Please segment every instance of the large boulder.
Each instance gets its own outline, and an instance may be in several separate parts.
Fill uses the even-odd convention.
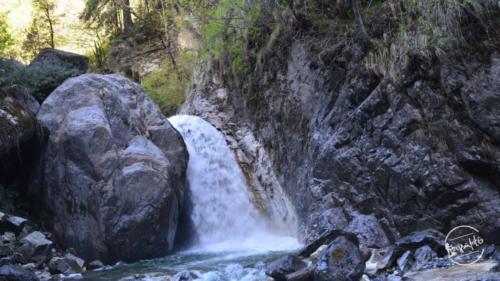
[[[5,265],[1,267],[0,268],[0,281],[37,281],[39,280],[34,273],[20,266],[12,265]]]
[[[138,85],[119,75],[99,75],[89,74],[69,79],[52,93],[42,105],[37,118],[51,133],[37,169],[37,175],[30,187],[43,219],[50,225],[58,240],[64,246],[74,248],[80,256],[87,260],[99,259],[108,263],[120,260],[130,261],[161,256],[172,248],[178,221],[179,210],[183,195],[188,154],[182,138]]]

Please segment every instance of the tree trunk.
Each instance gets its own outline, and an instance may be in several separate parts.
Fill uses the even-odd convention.
[[[130,5],[130,0],[123,0],[123,5],[122,9],[123,13],[123,32],[126,34],[130,33],[132,30],[133,26],[132,15]]]

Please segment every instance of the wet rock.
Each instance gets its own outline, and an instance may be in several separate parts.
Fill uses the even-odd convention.
[[[392,267],[397,258],[394,246],[391,246],[386,248],[380,249],[373,249],[370,259],[366,263],[366,272],[371,275],[375,274],[380,270],[386,269]]]
[[[90,270],[92,270],[104,267],[105,265],[100,261],[98,260],[94,260],[92,261],[87,265],[87,269]]]
[[[313,281],[315,268],[314,266],[308,266],[297,271],[286,275],[286,280],[289,281]]]
[[[173,276],[171,280],[174,281],[190,281],[194,280],[194,276],[190,272],[186,270],[187,271],[182,271]]]
[[[402,256],[397,259],[397,264],[400,271],[404,272],[408,271],[412,269],[415,263],[415,258],[412,252],[410,251],[406,251]]]
[[[339,236],[329,244],[327,248],[316,265],[314,276],[314,281],[329,281],[333,280],[344,281],[349,281],[358,280],[362,277],[365,267],[359,247],[357,239],[353,241],[349,237]]]
[[[444,246],[444,241],[445,237],[441,232],[431,229],[421,231],[412,233],[400,239],[396,243],[397,252],[402,253],[407,250],[413,251],[423,246],[429,246],[432,250],[436,252],[442,256],[446,253]]]
[[[11,232],[18,234],[22,232],[24,226],[27,221],[26,219],[19,217],[5,214],[1,212],[0,213],[0,233]]]
[[[287,255],[277,260],[272,262],[267,266],[265,271],[266,275],[272,277],[278,281],[287,281],[286,275],[300,270],[306,267],[306,265],[303,261],[296,257],[291,255]]]
[[[433,260],[437,258],[437,253],[432,250],[429,246],[425,245],[425,246],[418,248],[415,252],[415,257],[416,265],[417,269],[424,267],[425,265],[429,263]]]
[[[328,246],[326,245],[321,245],[315,252],[310,255],[310,258],[313,263],[317,262],[319,259],[322,253]]]
[[[47,239],[45,235],[40,232],[36,231],[31,233],[22,239],[21,240],[22,246],[17,249],[18,252],[21,253],[22,257],[27,260],[37,262],[44,262],[50,258],[51,252],[53,246],[53,242]]]
[[[304,257],[308,257],[317,250],[320,246],[328,244],[340,236],[344,236],[353,241],[358,241],[357,237],[354,234],[340,230],[334,229],[336,230],[331,230],[327,232],[326,232],[318,238],[313,241],[305,246],[299,253],[299,256]]]
[[[49,140],[37,168],[37,174],[30,187],[31,196],[39,198],[39,210],[44,220],[52,226],[51,230],[64,247],[73,247],[79,256],[87,260],[99,259],[109,264],[118,260],[129,261],[164,256],[167,251],[172,250],[180,208],[184,193],[185,174],[187,163],[187,150],[181,137],[162,114],[160,110],[140,88],[137,84],[119,75],[101,75],[89,74],[68,79],[45,100],[38,113],[39,120],[50,132]]]
[[[32,272],[20,266],[10,265],[7,265],[0,267],[0,280],[3,281],[37,281],[39,280],[36,275]]]
[[[49,268],[52,273],[57,273],[68,274],[79,273],[83,272],[83,269],[75,259],[57,257],[53,257],[49,262]]]

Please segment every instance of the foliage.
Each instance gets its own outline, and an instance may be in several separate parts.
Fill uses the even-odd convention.
[[[175,70],[169,60],[165,61],[160,67],[145,77],[141,84],[143,89],[157,104],[165,115],[169,116],[175,114],[184,101],[186,93],[189,87],[191,80],[191,75],[194,64],[195,57],[193,53],[189,51],[184,51],[177,61],[177,68]]]
[[[9,32],[8,31],[8,26],[5,15],[4,14],[0,14],[0,56],[4,56],[11,45],[13,41],[11,36]]]
[[[32,94],[38,101],[42,102],[50,92],[48,89],[52,89],[64,81],[68,77],[72,76],[73,72],[71,64],[56,64],[49,62],[43,62],[34,64],[30,66],[25,66],[15,61],[11,60],[0,59],[0,73],[2,74],[0,78],[0,88],[19,87],[23,87],[28,89],[30,94]]]
[[[33,7],[35,7],[32,21],[26,32],[26,36],[22,44],[22,48],[24,52],[23,60],[29,61],[37,55],[41,49],[49,47],[54,49],[55,45],[55,36],[54,32],[58,19],[54,14],[55,12],[55,4],[54,0],[32,0]]]

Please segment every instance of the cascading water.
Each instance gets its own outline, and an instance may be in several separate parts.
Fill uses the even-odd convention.
[[[173,116],[169,120],[183,137],[190,155],[187,173],[189,192],[190,224],[196,233],[197,241],[189,250],[168,255],[163,258],[143,261],[131,264],[119,264],[101,271],[89,272],[85,274],[86,280],[99,281],[127,281],[138,280],[138,273],[142,276],[139,280],[148,281],[166,280],[165,276],[172,276],[187,269],[195,275],[194,281],[267,281],[264,268],[265,263],[269,262],[286,253],[296,250],[300,245],[295,238],[282,233],[276,233],[270,221],[260,212],[252,202],[252,194],[249,190],[244,176],[237,163],[234,154],[227,145],[223,135],[209,123],[196,116]]]
[[[178,115],[168,119],[183,137],[188,149],[190,157],[188,166],[187,175],[191,199],[191,220],[198,237],[198,242],[195,248],[210,251],[256,250],[261,251],[272,251],[285,250],[298,246],[296,239],[275,233],[271,230],[270,223],[258,210],[252,202],[250,193],[244,176],[236,161],[234,154],[227,145],[221,132],[204,120],[195,116]]]

